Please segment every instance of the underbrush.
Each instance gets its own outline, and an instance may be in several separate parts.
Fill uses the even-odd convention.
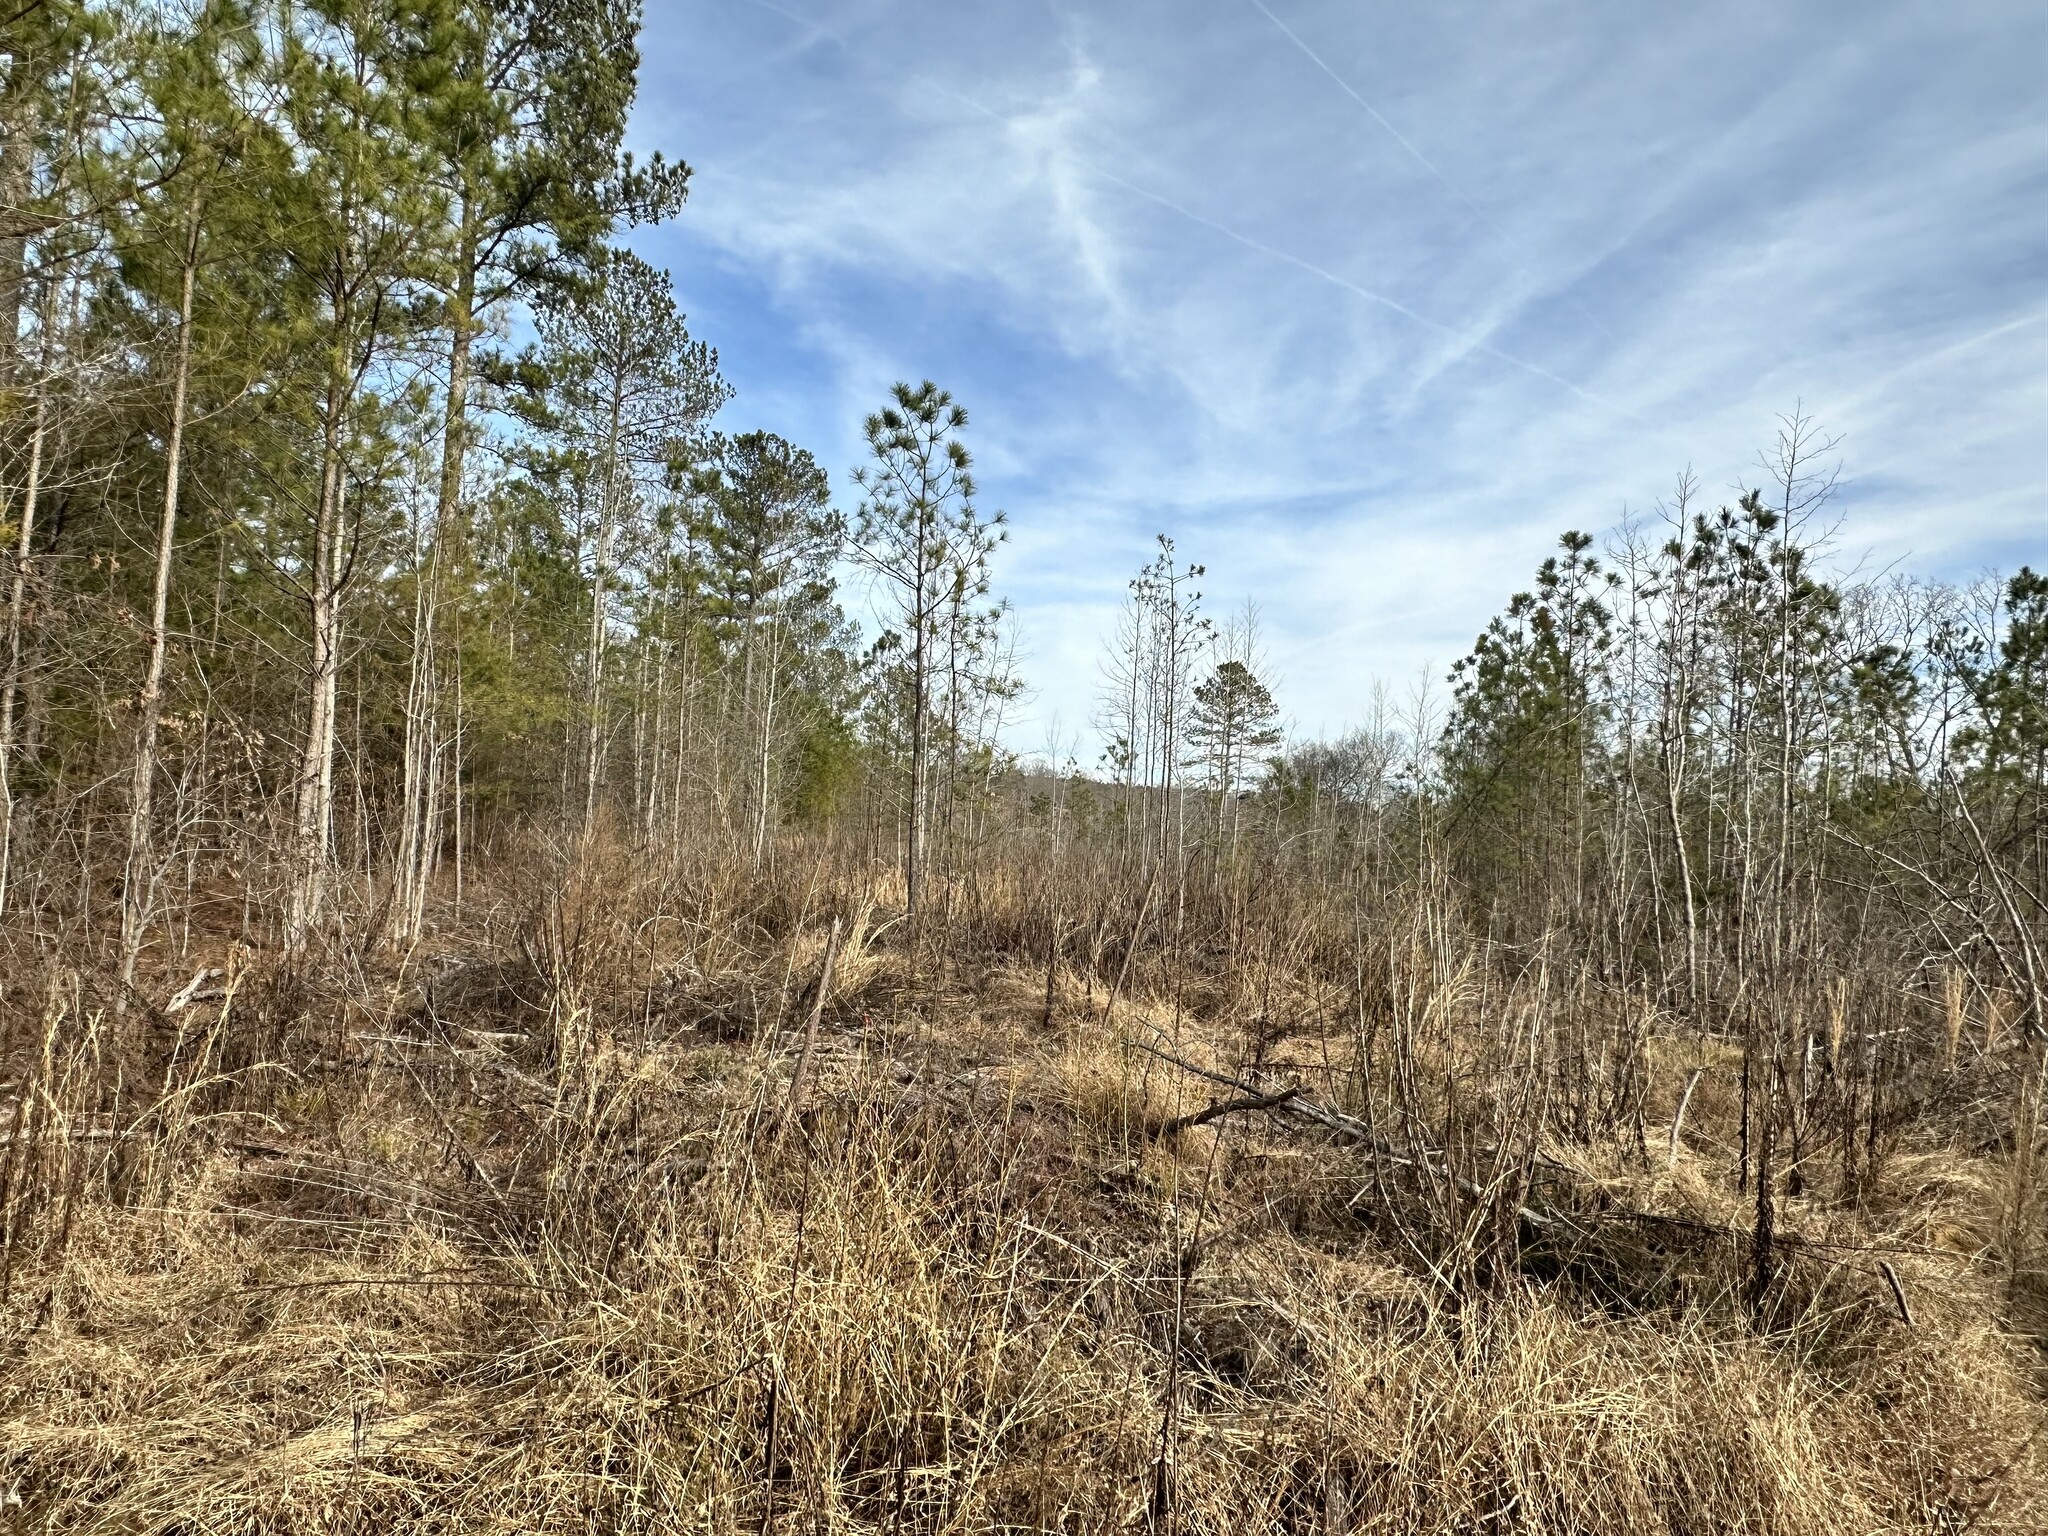
[[[2033,1531],[2048,1527],[2037,1249],[2016,1238],[2041,1212],[2020,1148],[1949,1141],[1933,1118],[1877,1128],[1844,1178],[1816,1123],[1810,1164],[1780,1190],[1766,1287],[1758,1291],[1725,1047],[1643,1010],[1510,981],[1383,913],[1372,981],[1356,953],[1337,971],[1284,926],[1204,949],[1097,895],[1093,907],[1019,875],[990,884],[914,947],[888,879],[826,861],[769,880],[592,856],[573,870],[530,874],[431,954],[344,945],[292,962],[222,945],[193,1003],[163,1011],[185,977],[165,973],[117,1018],[94,971],[17,965],[5,993],[6,1134],[0,1264],[0,1522],[18,1531],[1641,1532]]]

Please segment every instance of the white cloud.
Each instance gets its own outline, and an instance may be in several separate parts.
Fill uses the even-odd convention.
[[[1603,529],[1692,462],[1712,493],[1733,485],[1795,399],[1848,434],[1845,543],[1951,574],[2043,554],[2048,321],[2048,115],[2029,64],[2048,46],[2048,15],[2016,4],[1972,27],[1906,4],[1791,8],[1732,0],[1682,13],[1617,6],[1368,8],[1322,0],[1124,0],[1042,7],[755,0],[659,8],[650,19],[640,133],[699,167],[690,209],[644,242],[668,263],[753,409],[845,468],[858,452],[858,422],[893,377],[938,377],[970,404],[987,503],[1009,509],[1017,534],[1005,560],[1044,717],[1088,718],[1097,640],[1156,529],[1208,564],[1217,606],[1261,598],[1283,701],[1302,724],[1335,727],[1362,708],[1371,679],[1449,663],[1567,525]]]

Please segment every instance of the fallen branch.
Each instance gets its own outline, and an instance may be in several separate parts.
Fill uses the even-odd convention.
[[[1269,1111],[1297,1099],[1305,1091],[1298,1085],[1271,1094],[1242,1097],[1214,1104],[1200,1111],[1178,1117],[1162,1125],[1155,1134],[1160,1139],[1168,1138],[1236,1112],[1245,1111]]]
[[[1127,1042],[1137,1048],[1185,1071],[1223,1085],[1248,1093],[1256,1094],[1260,1091],[1255,1085],[1200,1067],[1164,1050],[1135,1039]]]
[[[1331,1133],[1343,1144],[1360,1147],[1379,1160],[1400,1166],[1441,1169],[1468,1198],[1482,1201],[1491,1197],[1486,1189],[1468,1178],[1449,1172],[1441,1149],[1402,1149],[1379,1142],[1365,1122],[1313,1101],[1299,1087],[1278,1097],[1274,1107],[1311,1122]],[[1132,1040],[1130,1044],[1187,1072],[1236,1089],[1254,1099],[1268,1096],[1260,1086],[1216,1073],[1142,1041]],[[1559,1218],[1518,1204],[1517,1215],[1534,1227],[1555,1226]]]
[[[215,1000],[225,995],[225,987],[208,987],[207,984],[224,976],[223,968],[203,967],[165,1004],[165,1015],[174,1014],[197,1002]]]

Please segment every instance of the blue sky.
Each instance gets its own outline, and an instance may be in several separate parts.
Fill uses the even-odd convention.
[[[997,584],[1014,602],[1032,700],[1009,734],[1024,749],[1087,729],[1110,616],[1159,531],[1207,567],[1210,609],[1258,602],[1276,693],[1297,732],[1333,732],[1364,715],[1373,683],[1443,673],[1568,526],[1600,531],[1657,502],[1687,465],[1717,497],[1754,480],[1755,455],[1796,402],[1841,436],[1844,558],[1954,579],[2048,557],[2048,8],[2035,3],[1478,4],[1454,0],[1007,0],[649,0],[635,144],[686,158],[697,173],[683,214],[632,243],[672,271],[695,334],[715,344],[738,395],[721,424],[778,431],[818,453],[847,507],[861,420],[897,378],[935,378],[969,407],[984,508],[1012,516]]]

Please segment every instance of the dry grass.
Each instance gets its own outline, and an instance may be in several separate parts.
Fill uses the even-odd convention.
[[[1231,1076],[1259,1059],[1416,1144],[1430,1127],[1476,1177],[1517,1130],[1518,1074],[1544,1073],[1576,999],[1537,998],[1394,946],[1370,1030],[1333,1005],[1331,971],[1283,924],[1243,963],[1161,944],[1142,954],[1105,1024],[1124,939],[1078,920],[1047,995],[1046,942],[1059,891],[1017,872],[958,910],[951,944],[911,955],[885,886],[829,864],[773,880],[595,862],[554,893],[539,875],[432,960],[337,951],[294,973],[242,958],[227,996],[168,1017],[136,1009],[116,1032],[87,978],[49,969],[6,990],[5,1296],[0,1333],[0,1525],[18,1531],[1612,1532],[2032,1531],[2048,1528],[2048,1416],[2026,1302],[2038,1280],[2011,1257],[2011,1150],[1966,1151],[1903,1135],[1855,1199],[1786,1194],[1787,1270],[1763,1318],[1738,1303],[1744,1206],[1728,1177],[1734,1108],[1724,1071],[1696,1094],[1675,1168],[1662,1141],[1683,1077],[1719,1048],[1649,1027],[1638,1091],[1610,1051],[1600,1130],[1542,1137],[1542,1178],[1475,1197],[1278,1116],[1237,1114],[1167,1137],[1165,1122],[1230,1093],[1139,1048],[1145,1042]],[[808,1082],[789,1084],[831,914],[847,929]],[[1572,1215],[1569,1228],[1514,1231],[1513,1200]],[[1892,1264],[1915,1315],[1903,1323],[1878,1260]]]

